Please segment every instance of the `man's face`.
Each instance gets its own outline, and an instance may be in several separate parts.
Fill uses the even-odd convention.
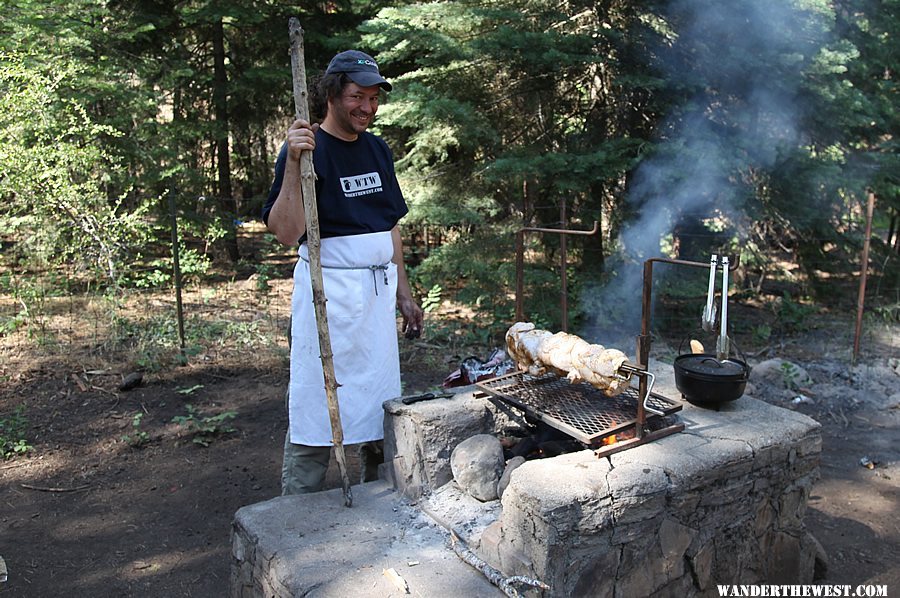
[[[380,86],[362,87],[352,82],[344,88],[340,96],[329,101],[328,120],[331,120],[336,130],[331,132],[342,138],[349,139],[354,139],[371,125],[378,108]]]

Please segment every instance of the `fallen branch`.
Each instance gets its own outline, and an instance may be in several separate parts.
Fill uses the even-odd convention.
[[[87,384],[76,374],[71,374],[72,378],[78,386],[81,392],[87,392],[88,388]]]
[[[105,393],[117,398],[118,400],[118,396],[119,395],[114,392],[104,388],[96,385],[91,385],[91,389]]]
[[[523,596],[513,584],[521,584],[546,590],[551,590],[550,586],[538,580],[522,576],[505,577],[503,573],[488,564],[469,549],[453,530],[450,529],[451,545],[455,553],[465,562],[479,571],[493,584],[503,591],[505,595],[514,598],[519,598]]]
[[[22,483],[20,486],[26,489],[45,492],[61,493],[78,491],[86,489],[90,487],[90,484],[69,488],[47,487],[34,486],[29,484]]]
[[[26,461],[25,462],[15,463],[17,464],[8,465],[0,467],[0,470],[4,470],[9,469],[20,467],[31,464],[30,462]]]

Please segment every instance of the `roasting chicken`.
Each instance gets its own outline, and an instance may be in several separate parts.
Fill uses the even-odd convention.
[[[515,361],[520,370],[528,372],[531,376],[539,376],[547,372],[546,367],[539,358],[540,348],[543,340],[551,336],[549,331],[535,329],[535,324],[520,322],[513,325],[506,334],[506,339],[509,356]]]
[[[569,374],[570,381],[575,381],[579,378],[599,389],[609,396],[617,395],[629,387],[629,382],[616,376],[618,370],[622,364],[626,362],[627,358],[625,354],[619,350],[606,348],[600,345],[589,345],[588,349],[584,352],[576,355],[573,360],[573,369]]]
[[[538,360],[560,376],[568,376],[572,370],[575,356],[586,351],[591,346],[578,336],[563,332],[558,332],[544,339],[539,347]]]
[[[539,376],[549,372],[568,378],[571,383],[586,382],[610,396],[622,393],[629,385],[628,380],[618,376],[618,370],[627,359],[624,353],[616,349],[611,349],[595,344],[589,344],[578,336],[562,332],[552,334],[548,331],[537,329],[533,323],[525,322],[517,322],[506,332],[506,342],[509,356],[515,361],[519,369],[533,376]]]

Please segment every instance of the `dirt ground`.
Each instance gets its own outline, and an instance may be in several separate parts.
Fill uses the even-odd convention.
[[[184,366],[145,373],[141,384],[132,390],[118,389],[130,367],[85,355],[58,354],[42,360],[11,345],[0,352],[0,415],[8,416],[19,405],[27,405],[29,453],[0,463],[0,553],[8,569],[8,580],[0,585],[0,596],[37,597],[67,596],[168,598],[182,596],[216,597],[228,594],[231,520],[240,507],[278,496],[282,445],[286,427],[283,395],[287,379],[283,350],[265,353],[257,349],[197,357]],[[796,345],[772,349],[756,357],[754,362],[789,355],[811,378],[791,388],[780,386],[776,378],[754,380],[753,395],[812,416],[820,422],[824,439],[820,479],[810,500],[807,523],[830,557],[825,584],[887,583],[890,596],[900,592],[900,394],[897,334],[893,331],[868,348],[863,363],[880,367],[851,369],[840,360],[802,340],[806,355],[800,355]],[[405,393],[434,388],[454,367],[454,348],[428,338],[401,342]],[[172,419],[188,415],[186,404],[192,405],[195,423],[232,411],[234,418],[216,422],[207,447],[193,441],[195,434]],[[336,468],[331,467],[329,486],[339,486]],[[821,332],[819,340],[835,340]]]

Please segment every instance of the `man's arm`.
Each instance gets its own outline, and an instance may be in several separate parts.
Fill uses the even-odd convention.
[[[409,339],[419,337],[423,329],[424,313],[413,297],[404,265],[402,242],[398,224],[391,231],[393,246],[393,256],[392,261],[396,264],[398,276],[397,304],[403,318],[403,332],[405,337]]]
[[[291,246],[296,244],[306,230],[306,226],[300,181],[300,156],[303,151],[312,151],[315,147],[315,130],[319,125],[310,126],[308,122],[298,119],[289,128],[287,136],[287,156],[281,188],[268,216],[268,228],[282,244]]]

